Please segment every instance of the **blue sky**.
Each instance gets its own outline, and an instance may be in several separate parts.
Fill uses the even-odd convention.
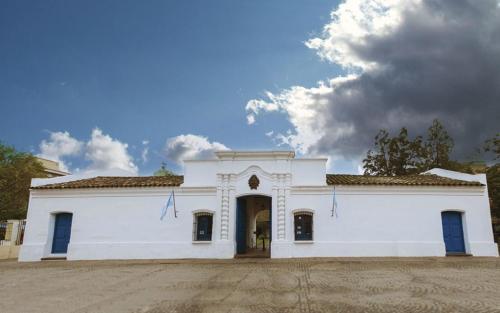
[[[261,96],[265,90],[275,91],[295,84],[308,85],[336,74],[338,67],[321,60],[303,44],[311,35],[320,32],[336,3],[332,1],[187,1],[101,1],[2,1],[0,6],[0,104],[2,119],[0,126],[1,140],[19,149],[39,153],[39,143],[49,137],[49,132],[66,131],[79,140],[88,140],[92,129],[97,126],[106,134],[128,144],[128,149],[143,174],[151,173],[165,157],[163,151],[167,138],[188,133],[207,137],[211,141],[217,141],[233,149],[273,149],[277,146],[265,133],[271,131],[286,131],[289,127],[286,119],[270,114],[254,125],[247,125],[245,107],[248,100]],[[140,160],[143,139],[149,141],[149,160],[144,164]],[[72,169],[84,167],[86,161],[79,157],[68,157]]]
[[[180,173],[183,158],[210,157],[216,149],[292,149],[300,155],[329,157],[328,171],[357,173],[362,159],[379,129],[384,128],[395,134],[403,125],[410,130],[410,136],[423,135],[433,119],[439,118],[455,140],[454,158],[467,161],[486,139],[499,132],[500,62],[499,58],[500,8],[498,1],[412,0],[386,2],[382,0],[304,1],[285,0],[277,1],[23,1],[5,0],[0,6],[0,140],[19,149],[59,161],[63,167],[73,172],[100,171],[117,168],[141,175],[151,174],[163,161]]]

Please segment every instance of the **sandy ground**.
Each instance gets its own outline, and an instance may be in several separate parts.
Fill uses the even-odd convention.
[[[148,313],[173,312],[392,312],[500,312],[500,258],[458,258],[405,258],[282,260],[256,259],[243,259],[223,261],[118,261],[82,262],[48,261],[40,263],[18,263],[14,261],[0,261],[0,312],[41,312],[45,313],[66,312],[143,312]]]

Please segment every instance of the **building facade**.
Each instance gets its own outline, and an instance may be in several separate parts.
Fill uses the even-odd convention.
[[[64,176],[68,175],[70,174],[66,172],[61,170],[58,162],[51,160],[45,159],[40,157],[36,157],[37,161],[40,162],[44,169],[44,172],[48,178]]]
[[[274,258],[308,257],[381,256],[443,256],[453,254],[468,254],[476,256],[498,256],[498,250],[493,238],[485,175],[470,175],[436,169],[424,174],[404,177],[374,177],[358,175],[338,175],[326,173],[326,158],[295,158],[294,153],[286,151],[250,152],[220,151],[213,160],[185,160],[184,176],[144,177],[93,177],[81,179],[69,176],[61,178],[33,180],[24,241],[19,257],[19,261],[37,261],[46,258],[63,257],[69,260],[114,259],[232,258],[236,256],[256,255]]]

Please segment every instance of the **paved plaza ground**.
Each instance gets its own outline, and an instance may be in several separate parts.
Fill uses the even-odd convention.
[[[1,304],[0,309],[2,313],[18,312],[22,313],[37,312],[49,313],[62,312],[141,312],[145,313],[180,312],[349,312],[500,312],[500,258],[455,257],[451,258],[360,258],[280,260],[258,259],[179,261],[48,261],[36,263],[18,263],[14,261],[0,261]]]

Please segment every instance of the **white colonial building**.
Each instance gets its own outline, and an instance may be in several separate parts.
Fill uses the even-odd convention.
[[[258,152],[221,151],[216,153],[217,158],[212,160],[185,160],[184,176],[148,177],[91,177],[83,179],[71,176],[33,181],[24,240],[19,261],[37,261],[47,258],[66,258],[70,260],[111,259],[232,258],[239,256],[269,256],[273,258],[367,256],[443,256],[453,254],[468,254],[476,256],[498,256],[498,250],[493,238],[485,175],[470,175],[436,169],[424,174],[404,177],[375,177],[356,175],[326,174],[326,158],[295,158],[294,153],[286,151]]]

